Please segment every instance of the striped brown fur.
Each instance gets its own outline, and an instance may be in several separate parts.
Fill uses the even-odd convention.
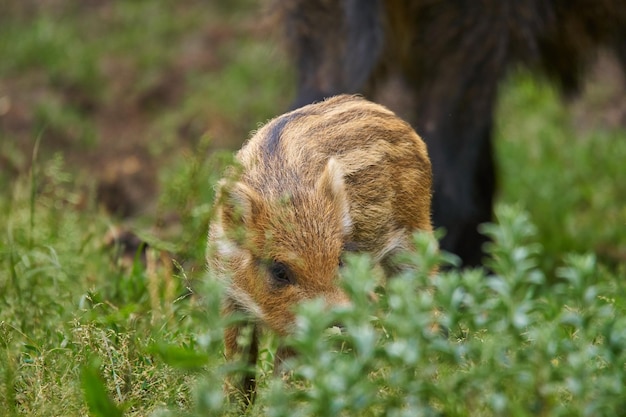
[[[209,241],[211,248],[208,258],[211,269],[228,283],[225,313],[239,311],[246,312],[254,329],[261,325],[283,335],[289,332],[293,322],[293,305],[304,300],[322,296],[330,306],[349,302],[337,282],[341,257],[346,248],[369,252],[388,274],[394,271],[393,254],[408,248],[410,235],[417,230],[430,232],[431,168],[425,145],[410,126],[386,108],[356,96],[342,95],[277,117],[259,129],[236,155],[241,167],[222,181],[219,189],[216,218],[211,227]],[[230,328],[226,335],[226,354],[230,357],[244,353],[235,340],[241,328]],[[241,387],[250,394],[254,390],[253,376],[247,375]],[[258,346],[252,346],[248,352],[255,352]],[[252,354],[249,361],[257,361]]]

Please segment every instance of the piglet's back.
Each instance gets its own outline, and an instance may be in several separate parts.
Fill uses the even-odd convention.
[[[414,230],[432,231],[430,215],[431,189],[432,184],[431,167],[425,144],[409,125],[386,108],[357,96],[341,95],[318,103],[306,106],[275,118],[258,130],[237,155],[243,167],[243,175],[240,180],[271,198],[278,198],[296,188],[313,187],[331,157],[337,161],[343,173],[353,223],[352,240],[359,245],[359,250],[369,251],[379,258],[385,255],[386,248],[396,240],[405,238],[407,233]]]

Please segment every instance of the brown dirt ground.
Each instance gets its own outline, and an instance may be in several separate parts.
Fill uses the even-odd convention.
[[[159,169],[169,163],[183,152],[193,149],[203,134],[208,133],[224,139],[215,146],[236,149],[254,126],[237,125],[218,114],[206,114],[203,120],[190,120],[177,127],[176,144],[159,152],[152,150],[150,133],[159,117],[180,105],[186,93],[185,74],[201,72],[221,72],[226,64],[218,51],[226,44],[242,37],[267,36],[272,30],[264,19],[259,20],[257,16],[250,16],[239,21],[236,26],[228,23],[207,25],[177,39],[175,58],[162,67],[149,87],[138,94],[128,94],[142,75],[125,56],[104,56],[99,63],[105,94],[96,95],[72,85],[54,85],[44,68],[0,80],[0,137],[13,138],[14,157],[10,158],[0,154],[0,169],[14,176],[28,172],[36,138],[41,134],[41,146],[37,158],[44,159],[57,152],[62,152],[68,170],[80,176],[93,178],[99,202],[110,212],[124,218],[145,214],[151,209],[158,193],[157,177]],[[37,106],[44,101],[56,103],[62,108],[71,107],[94,125],[96,140],[91,144],[80,143],[78,128],[58,129],[54,126],[40,126],[37,119]],[[54,0],[42,6],[35,2],[13,3],[15,16],[25,17],[36,9],[61,10],[70,3],[64,0]],[[86,14],[96,7],[99,13],[106,15],[111,2],[94,0],[83,6]]]

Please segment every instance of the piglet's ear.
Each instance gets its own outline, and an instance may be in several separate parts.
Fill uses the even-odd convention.
[[[238,228],[251,225],[255,217],[258,215],[260,206],[260,197],[257,192],[242,182],[223,181],[218,184],[217,198],[220,206],[221,213],[220,213],[223,224],[226,228],[231,229]]]
[[[328,162],[316,184],[316,189],[321,193],[329,197],[336,210],[340,215],[345,235],[350,233],[352,226],[352,221],[349,210],[349,202],[345,187],[343,175],[343,171],[339,163],[332,157]]]

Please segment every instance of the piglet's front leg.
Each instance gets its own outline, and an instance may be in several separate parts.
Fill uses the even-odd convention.
[[[259,329],[257,324],[252,321],[246,322],[235,322],[224,330],[225,350],[225,357],[230,363],[237,362],[241,364],[242,368],[230,376],[226,382],[225,388],[232,401],[242,401],[244,406],[253,403],[256,390],[256,374],[255,370],[258,358],[259,350]],[[232,302],[227,302],[223,310],[224,316],[229,316],[238,312],[236,305]]]

